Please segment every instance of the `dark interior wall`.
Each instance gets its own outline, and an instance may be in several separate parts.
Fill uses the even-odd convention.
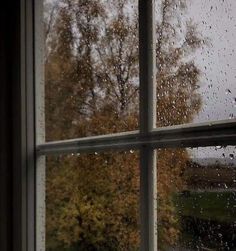
[[[7,17],[6,6],[0,9],[0,50],[0,82],[1,86],[0,95],[0,116],[1,120],[0,125],[0,187],[0,250],[9,250],[10,241],[9,238],[11,230],[11,157],[10,153],[11,149],[11,114],[10,91],[11,90],[10,81],[11,75],[8,55],[9,51],[10,33],[7,29]]]
[[[13,135],[14,126],[13,125],[13,105],[14,107],[13,92],[14,88],[17,82],[19,83],[19,50],[20,46],[19,35],[19,1],[6,1],[1,5],[0,12],[0,250],[5,251],[12,250],[13,237],[12,235],[13,195],[13,163],[12,154],[14,150]]]

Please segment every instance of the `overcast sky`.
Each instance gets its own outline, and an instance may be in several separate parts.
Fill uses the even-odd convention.
[[[199,91],[201,94],[203,106],[200,112],[195,118],[194,122],[205,122],[211,120],[219,120],[223,119],[236,118],[236,0],[187,0],[188,5],[187,10],[182,19],[188,18],[186,19],[192,18],[194,23],[198,23],[198,29],[204,38],[208,38],[209,44],[196,52],[194,60],[202,72],[201,79],[201,87]],[[61,2],[57,0],[45,0],[45,2]],[[160,0],[156,0],[156,3],[160,3]]]
[[[201,87],[200,91],[203,102],[203,106],[201,111],[194,121],[199,122],[204,122],[210,120],[214,120],[236,118],[236,38],[236,0],[194,0],[189,2],[188,7],[188,16],[192,18],[194,22],[198,23],[199,30],[203,36],[209,39],[209,45],[202,49],[196,53],[195,60],[202,72]]]
[[[198,28],[203,37],[209,38],[209,45],[197,52],[194,59],[202,72],[200,91],[203,103],[203,107],[199,114],[195,119],[195,122],[205,122],[211,120],[219,120],[223,119],[236,118],[236,0],[189,0],[187,17],[192,18],[194,22],[198,24]],[[193,157],[198,158],[229,158],[235,156],[235,147],[220,148],[218,147],[208,147],[191,150]]]
[[[208,45],[197,51],[195,54],[194,60],[202,72],[201,78],[200,89],[199,91],[201,95],[203,105],[201,110],[193,122],[204,122],[212,120],[219,120],[236,118],[236,0],[187,0],[188,4],[187,13],[182,17],[187,19],[191,18],[193,22],[198,24],[198,29],[204,38],[205,37],[209,41]],[[226,156],[226,157],[233,153],[235,156],[235,147],[228,147],[227,149],[207,148],[201,148],[192,151],[194,156],[197,158],[203,158],[207,156],[210,158]],[[157,4],[161,0],[156,0]]]

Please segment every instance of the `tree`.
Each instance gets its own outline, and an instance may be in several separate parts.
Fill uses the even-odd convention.
[[[49,41],[48,57],[46,59],[46,112],[47,140],[59,139],[71,137],[86,136],[92,134],[115,132],[122,130],[129,130],[137,126],[137,112],[135,108],[137,102],[131,101],[137,99],[137,86],[132,86],[132,79],[138,76],[137,65],[133,65],[130,61],[137,60],[137,48],[126,54],[126,49],[119,50],[128,43],[122,40],[127,32],[128,20],[122,12],[124,5],[117,5],[117,12],[121,12],[117,20],[108,18],[102,7],[97,1],[83,1],[66,1],[64,5],[57,10],[57,19],[54,23],[54,32]],[[138,206],[132,205],[138,203],[138,194],[139,174],[137,155],[120,157],[116,154],[80,157],[79,161],[72,158],[48,159],[47,164],[47,249],[79,248],[81,250],[137,250],[138,246],[137,215]],[[112,70],[113,66],[117,64],[121,65],[122,60],[128,63],[127,69],[122,69],[124,76],[120,73],[121,69]],[[119,46],[109,51],[108,44],[115,43],[116,38],[120,40]],[[98,23],[105,23],[105,29],[100,31]],[[107,160],[110,164],[109,168],[104,168],[104,164]],[[89,166],[94,167],[94,172],[87,170]],[[133,42],[137,37],[127,37]],[[132,25],[128,32],[134,31]],[[61,51],[65,43],[67,48]],[[116,26],[120,26],[118,33]],[[130,165],[123,165],[130,161]],[[98,195],[97,190],[101,191]],[[102,66],[101,62],[105,62]],[[110,181],[109,177],[113,177]]]
[[[53,140],[133,130],[138,127],[138,35],[137,2],[132,0],[105,1],[89,0],[65,0],[50,7],[46,20],[46,54],[45,65],[46,71],[45,82],[46,132],[47,140]],[[110,153],[52,158],[47,159],[47,250],[138,250],[139,242],[138,219],[139,178],[138,155],[132,152],[128,154]],[[201,103],[197,91],[200,73],[193,61],[188,61],[188,56],[201,45],[202,41],[199,37],[195,25],[189,22],[176,25],[180,13],[187,9],[184,0],[162,0],[162,16],[157,22],[157,64],[158,68],[157,81],[157,127],[191,122],[195,114],[199,111]],[[182,189],[185,185],[182,175],[189,157],[186,150],[166,150],[158,150],[158,187],[159,243],[162,250],[168,245],[174,245],[178,239],[180,228],[171,196]]]
[[[200,71],[190,57],[193,52],[201,46],[204,41],[198,33],[197,26],[190,21],[183,22],[183,20],[179,20],[180,15],[187,9],[186,1],[168,0],[163,0],[160,9],[159,13],[161,13],[160,19],[157,24],[157,43],[156,50],[158,71],[157,72],[157,126],[167,126],[188,123],[192,122],[195,115],[199,112],[201,105],[201,99],[200,95],[197,91],[199,86]],[[180,231],[180,227],[177,214],[173,200],[173,194],[179,192],[185,188],[186,183],[183,177],[184,170],[186,169],[189,158],[188,153],[186,149],[160,149],[158,152],[158,181],[157,185],[158,191],[158,211],[159,217],[158,226],[159,244],[160,248],[165,249],[165,246],[175,245],[178,240]]]

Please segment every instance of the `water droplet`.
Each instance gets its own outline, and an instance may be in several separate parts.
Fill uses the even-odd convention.
[[[234,154],[229,154],[229,157],[232,161],[234,158]]]
[[[234,118],[234,114],[232,113],[229,114],[229,119],[233,119]]]
[[[231,94],[231,90],[230,89],[226,89],[225,91],[226,95],[227,95]]]
[[[233,100],[233,104],[236,108],[236,97],[234,97]]]

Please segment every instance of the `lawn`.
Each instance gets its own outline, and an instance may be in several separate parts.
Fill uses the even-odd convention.
[[[182,194],[174,196],[174,202],[178,211],[181,216],[188,216],[206,220],[216,221],[224,223],[229,223],[236,222],[236,192],[230,191],[209,191],[205,192],[190,192],[186,194]]]

